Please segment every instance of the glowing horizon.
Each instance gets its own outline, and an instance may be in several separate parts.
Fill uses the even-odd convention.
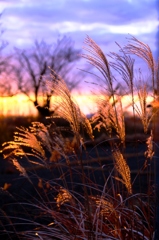
[[[28,99],[25,95],[20,94],[12,97],[0,97],[0,116],[5,116],[3,117],[10,116],[37,116],[38,112],[35,107],[33,103],[30,101]],[[98,108],[97,107],[97,102],[98,100],[103,98],[103,96],[101,95],[97,95],[89,94],[81,95],[77,94],[72,96],[73,100],[77,103],[83,113],[86,115],[92,114],[96,112]],[[131,97],[129,96],[123,96],[122,99],[123,108],[126,112],[130,112],[130,114],[132,110],[131,103]],[[52,100],[53,101],[59,101],[60,104],[59,98],[53,95]],[[152,101],[154,99],[150,96],[146,99],[148,103]],[[135,98],[136,105],[140,108],[139,103],[137,96]]]
[[[32,101],[29,100],[26,95],[21,94],[11,97],[0,97],[0,115],[3,116],[27,116],[31,115],[33,116],[37,116],[38,112],[35,107]],[[97,110],[96,101],[98,97],[94,95],[73,95],[72,97],[79,106],[82,112],[87,115]],[[52,101],[58,100],[59,99],[55,96],[52,96]],[[42,101],[39,97],[39,102]]]

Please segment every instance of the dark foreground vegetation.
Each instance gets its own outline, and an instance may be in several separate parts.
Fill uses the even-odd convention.
[[[124,48],[120,48],[120,54],[112,53],[110,62],[95,42],[87,36],[86,43],[88,54],[83,55],[89,62],[99,70],[102,76],[101,82],[103,98],[99,99],[97,112],[89,119],[84,115],[73,101],[66,84],[60,77],[56,78],[55,73],[52,77],[50,92],[61,97],[61,102],[53,104],[54,115],[44,120],[32,119],[30,124],[28,119],[24,122],[30,125],[18,124],[18,128],[14,134],[14,138],[7,141],[8,135],[2,145],[3,162],[10,161],[10,171],[6,167],[1,175],[0,238],[5,239],[55,239],[59,240],[70,239],[112,240],[116,239],[127,240],[133,239],[138,240],[158,239],[157,232],[158,223],[157,178],[158,165],[156,160],[158,155],[158,110],[157,103],[158,69],[149,47],[136,39],[131,37],[129,44]],[[140,77],[136,84],[134,74],[134,61],[129,55],[134,54],[146,61],[150,74],[149,84]],[[125,92],[131,95],[130,99],[133,115],[125,118],[121,100],[123,94],[113,74],[114,69],[125,82]],[[154,98],[151,114],[147,112],[147,98],[150,91]],[[136,105],[135,97],[136,93],[139,97],[140,108]]]

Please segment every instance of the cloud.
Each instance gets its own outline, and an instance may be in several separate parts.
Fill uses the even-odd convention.
[[[158,23],[157,18],[156,0],[105,0],[107,1],[99,0],[40,0],[36,1],[28,0],[0,0],[0,10],[1,12],[5,10],[1,20],[3,28],[6,30],[4,36],[10,41],[11,39],[11,45],[26,46],[32,43],[36,38],[51,41],[56,38],[58,34],[65,34],[69,33],[74,39],[73,39],[79,46],[83,42],[82,39],[87,34],[96,39],[102,44],[107,40],[107,43],[115,37],[120,40],[123,34],[126,36],[129,33],[141,37],[151,35],[157,32]],[[150,44],[155,42],[150,38]]]
[[[61,29],[61,33],[74,32],[78,31],[83,32],[98,31],[98,33],[111,33],[126,34],[131,33],[129,34],[137,35],[145,33],[150,33],[156,30],[157,27],[159,23],[159,21],[155,20],[148,20],[147,18],[144,22],[144,18],[142,21],[132,23],[123,25],[115,25],[102,23],[94,22],[96,23],[85,24],[81,22],[73,22],[66,21],[58,23],[52,24],[50,26],[50,30],[57,29]]]
[[[78,0],[56,0],[52,1],[50,0],[44,1],[46,0],[33,1],[29,0],[17,1],[13,0],[7,1],[1,1],[1,9],[6,9],[6,16],[15,16],[20,19],[24,19],[29,22],[36,22],[40,24],[43,20],[44,21],[49,24],[52,22],[56,23],[59,22],[67,21],[69,22],[74,21],[85,24],[90,24],[96,22],[115,25],[119,25],[128,24],[134,21],[140,20],[146,16],[150,19],[157,16],[157,12],[155,6],[155,0],[148,1],[144,0],[133,0],[133,3],[125,0],[107,0],[109,1],[97,0],[86,1]]]

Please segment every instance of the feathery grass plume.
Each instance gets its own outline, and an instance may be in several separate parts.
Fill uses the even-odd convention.
[[[92,218],[94,229],[94,233],[96,237],[97,240],[100,232],[102,233],[100,234],[108,234],[109,237],[115,237],[116,233],[115,232],[118,227],[117,223],[118,221],[119,215],[116,210],[116,206],[114,206],[110,199],[108,199],[104,196],[89,196],[89,198],[92,214]]]
[[[23,156],[27,158],[27,156],[31,156],[35,157],[35,160],[27,159],[30,163],[47,166],[47,161],[48,159],[45,152],[49,152],[51,154],[55,151],[59,154],[59,158],[54,159],[56,158],[51,157],[50,160],[53,161],[58,160],[62,156],[66,159],[67,149],[65,146],[65,139],[61,136],[59,132],[56,132],[56,128],[51,128],[50,126],[46,126],[42,123],[38,122],[33,122],[31,126],[27,129],[26,129],[22,127],[21,128],[17,128],[19,132],[15,132],[14,137],[14,141],[10,141],[3,144],[3,151],[4,158],[7,158],[13,156],[17,157],[21,157]]]
[[[54,137],[54,138],[53,137],[52,139],[50,134],[49,127],[50,126],[46,126],[42,123],[38,122],[32,122],[32,126],[29,127],[31,133],[36,136],[36,137],[40,142],[43,147],[45,147],[50,153],[52,150],[53,141],[54,139],[55,138],[57,138],[54,140],[57,142],[59,141],[59,137],[58,139],[56,135],[55,137],[54,135],[55,135],[55,130],[54,132],[52,128],[52,136],[54,136]]]
[[[153,134],[151,130],[151,133],[149,137],[146,142],[147,146],[147,151],[145,153],[148,158],[152,159],[152,158],[154,155],[154,149]]]
[[[134,96],[134,64],[135,60],[129,56],[125,50],[117,43],[116,43],[119,47],[120,49],[120,53],[122,54],[116,54],[118,53],[111,52],[110,57],[115,60],[115,62],[111,62],[110,65],[113,69],[119,73],[126,84],[131,94],[132,101],[133,113],[134,111],[134,103],[135,105]]]
[[[60,188],[60,189],[56,198],[55,198],[58,209],[59,208],[65,203],[72,202],[70,203],[74,202],[73,198],[69,191],[68,190],[61,187]]]
[[[113,76],[110,69],[110,65],[106,57],[100,47],[88,36],[87,36],[84,42],[88,47],[82,47],[90,54],[82,54],[83,57],[88,60],[89,63],[98,69],[104,78],[107,89],[110,94],[110,95],[114,96],[113,81]]]
[[[149,46],[146,44],[140,41],[136,38],[133,35],[130,39],[129,37],[129,44],[127,44],[124,48],[125,51],[130,54],[133,54],[139,57],[144,60],[147,64],[151,72],[152,76],[152,84],[153,90],[156,88],[155,83],[155,61],[151,50]]]
[[[89,196],[89,200],[91,203],[92,212],[96,213],[96,212],[99,208],[99,214],[105,218],[109,218],[110,217],[111,219],[111,214],[117,217],[117,213],[115,208],[113,204],[110,200],[111,199],[106,199],[106,197],[100,196],[102,197],[98,196]]]
[[[82,143],[82,139],[80,135],[80,126],[83,125],[87,131],[87,132],[92,140],[93,139],[92,128],[90,123],[86,116],[82,113],[79,107],[73,100],[69,90],[66,84],[63,79],[61,79],[58,75],[58,79],[53,73],[52,78],[52,82],[47,82],[48,87],[52,88],[54,92],[54,95],[58,97],[60,101],[56,101],[53,103],[53,107],[58,116],[56,117],[60,117],[64,119],[69,122],[71,127],[72,131],[77,138],[78,141]]]
[[[117,96],[115,102],[114,100],[112,104],[111,102],[111,98],[109,97],[105,97],[105,99],[100,99],[98,102],[98,112],[94,114],[94,115],[91,120],[94,125],[94,123],[96,124],[94,128],[95,129],[97,128],[99,132],[102,129],[100,128],[105,128],[111,138],[112,134],[112,130],[115,129],[117,136],[121,140],[121,144],[125,142],[125,126],[123,110],[122,105],[121,98]],[[117,116],[116,114],[117,112]]]
[[[46,159],[45,152],[40,142],[37,138],[35,134],[30,131],[30,129],[26,129],[22,127],[21,128],[17,128],[19,132],[15,132],[14,135],[14,141],[7,142],[3,144],[3,152],[5,157],[7,157],[11,155],[13,155],[17,157],[26,156],[33,156],[42,161],[42,164]],[[7,152],[6,154],[4,153]],[[24,151],[23,149],[24,147]],[[9,154],[8,152],[9,150]]]
[[[147,82],[139,81],[138,85],[137,86],[137,91],[139,102],[140,107],[137,106],[137,104],[135,104],[135,111],[140,119],[141,119],[142,125],[143,125],[144,133],[147,133],[149,125],[152,119],[154,114],[152,112],[151,117],[149,114],[147,110],[147,103],[148,91],[148,87],[146,83]]]
[[[29,179],[29,178],[26,171],[24,167],[21,166],[17,159],[12,159],[13,164],[20,173],[22,175],[28,179]]]
[[[134,81],[133,83],[134,77],[134,64],[135,60],[128,55],[121,46],[117,43],[116,43],[119,47],[120,48],[120,52],[122,55],[112,52],[111,51],[110,57],[116,61],[109,64],[122,76],[122,78],[125,82],[129,88],[131,93],[133,94],[133,89]]]
[[[122,110],[122,104],[120,99],[119,98],[120,107],[120,111],[118,115],[118,113],[115,95],[116,90],[115,89],[113,85],[113,82],[114,78],[111,72],[110,66],[111,68],[111,66],[106,57],[98,45],[88,36],[85,40],[85,44],[89,47],[84,47],[84,49],[90,54],[83,54],[82,56],[87,59],[89,63],[96,67],[101,73],[104,78],[106,87],[105,88],[108,92],[107,96],[111,96],[113,103],[110,107],[106,98],[106,104],[105,102],[101,104],[100,103],[99,110],[100,114],[94,117],[100,118],[101,116],[102,120],[104,120],[108,121],[108,125],[107,123],[103,121],[106,128],[110,133],[111,131],[111,126],[113,123],[118,135],[123,143],[124,143],[125,139],[125,129],[124,124],[123,117],[121,117],[123,113]],[[106,114],[104,114],[104,119],[103,116],[102,111],[105,111],[106,109]],[[106,116],[107,113],[109,117]],[[114,107],[113,108],[113,109],[110,108]],[[110,120],[107,119],[111,118],[110,119]],[[122,113],[121,115],[119,114]]]
[[[144,170],[148,165],[148,160],[152,160],[153,157],[155,152],[154,153],[154,148],[153,133],[151,129],[151,134],[150,135],[147,139],[146,143],[147,147],[147,151],[146,149],[145,153],[146,160],[144,164]]]
[[[66,155],[74,150],[73,146],[69,146],[67,139],[64,139],[60,132],[56,126],[52,126],[53,124],[46,126],[42,123],[38,122],[33,122],[31,127],[30,125],[30,130],[36,137],[45,151],[46,149],[51,155],[50,161],[55,161],[61,158],[62,155],[65,159],[66,158],[68,157]],[[57,155],[54,157],[53,159],[53,155]]]
[[[98,112],[93,115],[91,119],[92,124],[95,124],[94,129],[97,129],[99,131],[103,128],[105,128],[109,135],[110,137],[112,134],[112,128],[114,125],[112,120],[113,112],[112,114],[113,110],[112,105],[110,103],[110,99],[109,97],[105,97],[105,99],[99,99],[98,102]]]
[[[132,194],[132,189],[131,178],[131,174],[130,169],[127,163],[122,154],[119,150],[120,149],[115,149],[113,152],[113,156],[115,164],[114,163],[115,168],[122,178],[114,177],[118,180],[124,184],[127,189],[128,193],[131,194]]]

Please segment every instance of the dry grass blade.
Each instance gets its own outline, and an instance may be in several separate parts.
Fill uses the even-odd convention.
[[[122,182],[125,186],[126,187],[129,194],[132,194],[132,189],[131,178],[131,174],[130,169],[128,165],[121,152],[117,149],[113,152],[113,157],[115,162],[114,167],[115,165],[115,168],[122,178],[115,178],[118,180]]]

